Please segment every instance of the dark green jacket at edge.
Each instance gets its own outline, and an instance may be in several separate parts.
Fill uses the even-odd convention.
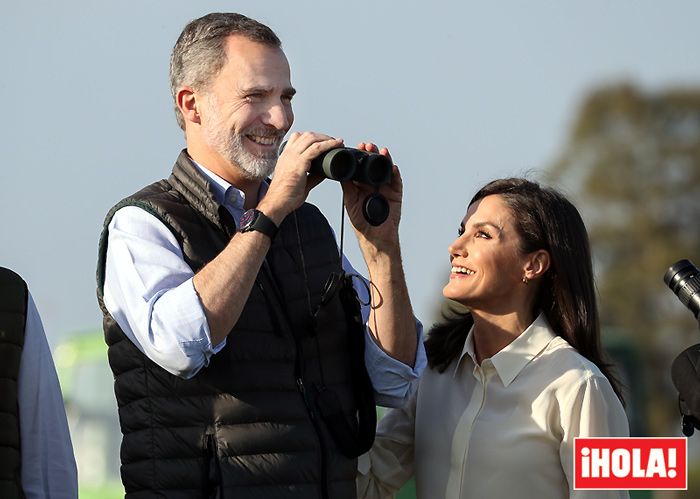
[[[26,284],[17,274],[0,266],[0,497],[4,499],[24,498],[21,482],[21,462],[18,393],[18,374],[25,333],[28,292]]]

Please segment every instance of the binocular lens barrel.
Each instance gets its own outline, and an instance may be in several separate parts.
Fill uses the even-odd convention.
[[[377,186],[389,183],[391,182],[391,178],[393,165],[389,158],[380,154],[371,153],[366,155],[358,162],[358,166],[355,175],[353,179],[366,184]]]
[[[311,163],[310,173],[324,176],[327,178],[341,182],[352,178],[356,170],[356,160],[352,152],[344,148],[337,148],[329,151],[313,159]]]
[[[700,319],[700,271],[688,260],[683,259],[677,262],[668,269],[664,276],[664,281],[679,299],[694,315],[696,319]]]

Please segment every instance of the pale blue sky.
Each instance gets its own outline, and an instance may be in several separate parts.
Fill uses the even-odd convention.
[[[389,147],[404,176],[405,196],[401,234],[408,283],[416,313],[428,323],[448,270],[447,246],[453,239],[469,198],[482,183],[495,177],[520,174],[546,166],[562,147],[581,97],[594,85],[628,80],[651,92],[670,86],[700,86],[699,35],[700,2],[615,0],[498,2],[440,1],[266,2],[256,1],[46,1],[5,2],[0,19],[0,52],[4,119],[0,127],[3,162],[0,186],[1,218],[0,264],[14,269],[28,280],[52,344],[67,332],[100,328],[101,315],[96,304],[94,275],[98,237],[104,215],[112,204],[148,183],[168,175],[183,142],[172,113],[167,77],[169,52],[183,26],[191,19],[212,11],[236,10],[268,24],[279,34],[292,67],[292,81],[299,92],[295,100],[295,130],[311,129],[344,137],[349,145],[368,139]],[[339,226],[339,185],[327,181],[309,198],[320,206],[336,230]],[[346,251],[356,266],[364,268],[353,240]]]

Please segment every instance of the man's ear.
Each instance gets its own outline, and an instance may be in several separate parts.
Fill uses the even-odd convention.
[[[524,276],[529,280],[537,279],[543,276],[550,266],[550,255],[545,249],[540,249],[529,254],[524,270]]]
[[[177,99],[176,98],[177,105],[185,121],[194,123],[201,124],[201,119],[199,113],[198,106],[201,105],[201,101],[198,101],[198,94],[190,87],[186,86],[179,89],[176,95]]]

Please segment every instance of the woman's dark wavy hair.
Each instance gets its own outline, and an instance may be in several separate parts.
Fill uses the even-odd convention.
[[[470,205],[490,195],[499,195],[512,211],[522,243],[521,252],[525,254],[541,249],[547,250],[550,255],[550,267],[542,279],[535,308],[543,311],[553,330],[597,366],[610,382],[616,394],[622,400],[620,387],[608,364],[604,361],[600,340],[600,330],[589,242],[586,228],[578,211],[563,195],[553,189],[541,186],[535,182],[520,178],[506,178],[492,181],[477,192],[471,201]],[[430,367],[442,372],[461,354],[466,337],[474,319],[469,312],[450,318],[446,317],[444,322],[434,326],[428,335],[425,345]]]

